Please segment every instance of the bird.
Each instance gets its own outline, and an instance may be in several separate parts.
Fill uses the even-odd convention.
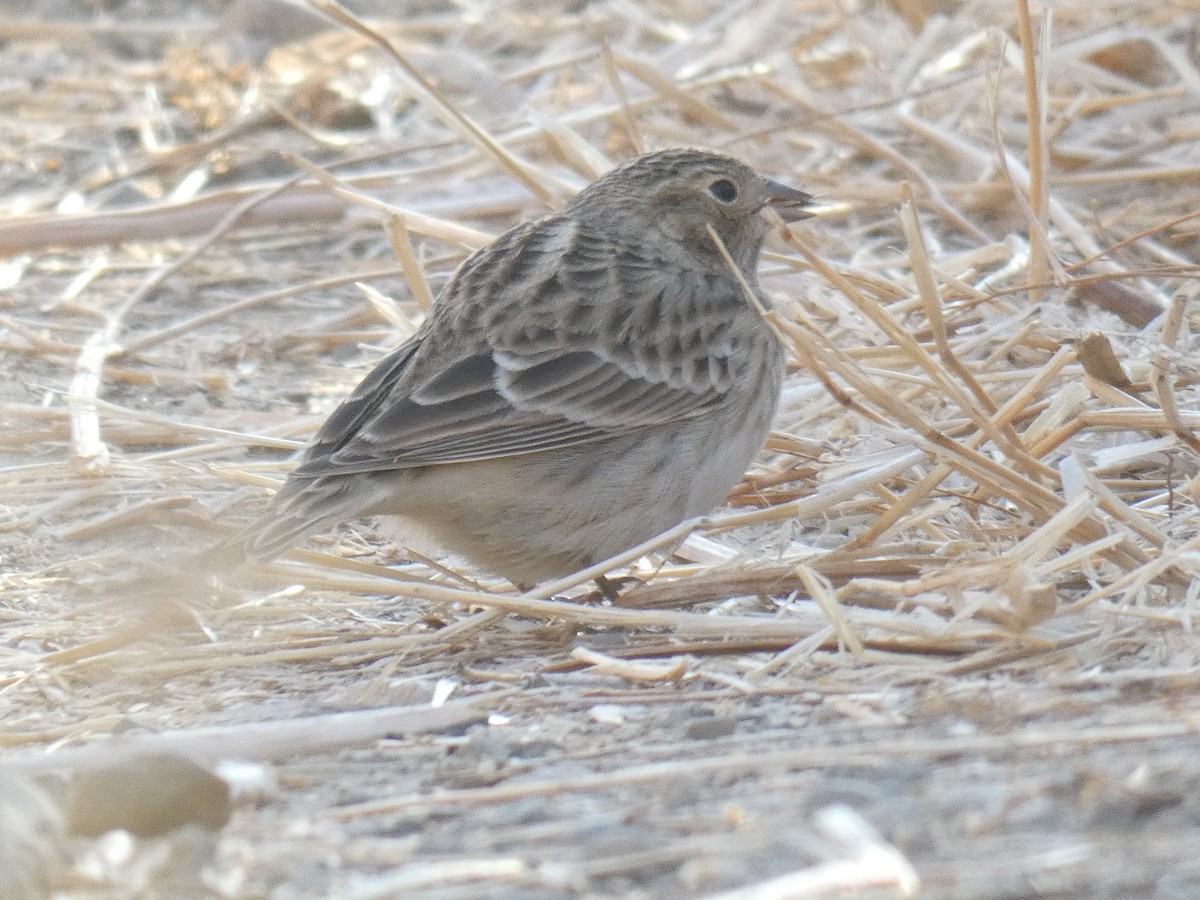
[[[398,516],[447,550],[519,586],[533,586],[600,563],[720,504],[763,446],[779,401],[786,352],[756,306],[771,307],[755,273],[768,225],[760,212],[773,208],[786,222],[812,215],[812,196],[767,178],[733,157],[695,149],[666,149],[636,157],[597,179],[551,215],[519,225],[468,257],[454,272],[416,333],[382,360],[325,421],[262,515],[234,539],[246,560],[269,561],[312,535],[361,516]]]

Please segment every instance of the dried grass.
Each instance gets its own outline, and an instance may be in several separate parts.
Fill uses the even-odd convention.
[[[371,706],[420,701],[435,678],[454,677],[472,694],[535,673],[570,680],[508,706],[511,716],[572,707],[627,680],[641,705],[685,697],[802,697],[819,674],[823,691],[856,693],[890,680],[954,694],[968,677],[989,673],[1024,682],[1069,677],[1195,680],[1200,493],[1197,322],[1200,96],[1195,5],[1060,3],[933,3],[594,4],[581,14],[523,4],[499,5],[482,18],[431,3],[394,24],[354,19],[323,0],[317,5],[340,23],[254,63],[228,64],[221,29],[208,44],[144,31],[162,52],[136,64],[120,58],[106,29],[0,20],[6,55],[47,53],[46,73],[25,72],[4,87],[0,269],[0,553],[0,691],[8,744],[74,743],[113,731],[150,690],[160,728],[195,723],[208,697],[254,720],[253,697],[334,691]],[[360,522],[234,584],[201,585],[192,573],[159,584],[150,608],[108,595],[105,584],[174,564],[245,513],[286,470],[286,457],[387,347],[406,337],[455,263],[505,227],[554,206],[608,165],[640,150],[682,144],[720,148],[827,201],[820,219],[777,229],[761,273],[778,306],[767,314],[794,356],[774,437],[728,509],[618,561],[635,580],[613,604],[587,594],[591,572],[522,595],[442,559],[390,565],[389,546]],[[1182,720],[1050,728],[1046,744],[1104,744],[1181,735],[1196,727],[1194,703]],[[832,745],[816,758],[805,748],[739,756],[741,772],[856,763]],[[933,748],[863,747],[863,761],[1001,752],[952,737]],[[431,801],[402,792],[357,816]],[[339,676],[381,667],[370,687],[348,687]],[[459,874],[421,870],[421,885],[458,885]],[[530,885],[531,874],[501,866],[492,877]],[[488,795],[445,795],[437,802],[484,803]]]

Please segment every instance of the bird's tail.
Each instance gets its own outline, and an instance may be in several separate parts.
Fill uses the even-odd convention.
[[[365,496],[359,479],[328,477],[311,479],[291,479],[279,489],[266,512],[257,520],[217,546],[226,554],[240,555],[240,562],[265,562],[276,558],[311,535],[366,513],[374,498]]]

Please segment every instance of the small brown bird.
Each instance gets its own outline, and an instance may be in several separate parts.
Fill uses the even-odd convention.
[[[770,305],[758,287],[755,271],[767,226],[758,212],[771,206],[790,219],[805,217],[811,196],[766,179],[735,159],[707,152],[673,149],[644,155],[617,168],[582,191],[559,213],[516,227],[467,259],[450,280],[418,333],[379,364],[324,424],[262,518],[239,541],[246,556],[272,558],[316,531],[355,517],[390,513],[414,522],[446,548],[522,586],[562,576],[615,555],[719,504],[762,446],[779,399],[785,352],[733,276],[706,227],[711,225],[762,304]]]

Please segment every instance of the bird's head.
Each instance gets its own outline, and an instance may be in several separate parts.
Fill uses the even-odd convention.
[[[814,199],[809,195],[766,178],[744,164],[724,155],[695,150],[675,149],[643,155],[615,169],[580,193],[570,204],[569,211],[584,218],[599,220],[598,224],[628,232],[632,236],[659,233],[683,245],[688,253],[718,256],[707,226],[712,225],[743,273],[753,271],[767,226],[760,213],[765,208],[775,209],[786,222],[807,217]]]

